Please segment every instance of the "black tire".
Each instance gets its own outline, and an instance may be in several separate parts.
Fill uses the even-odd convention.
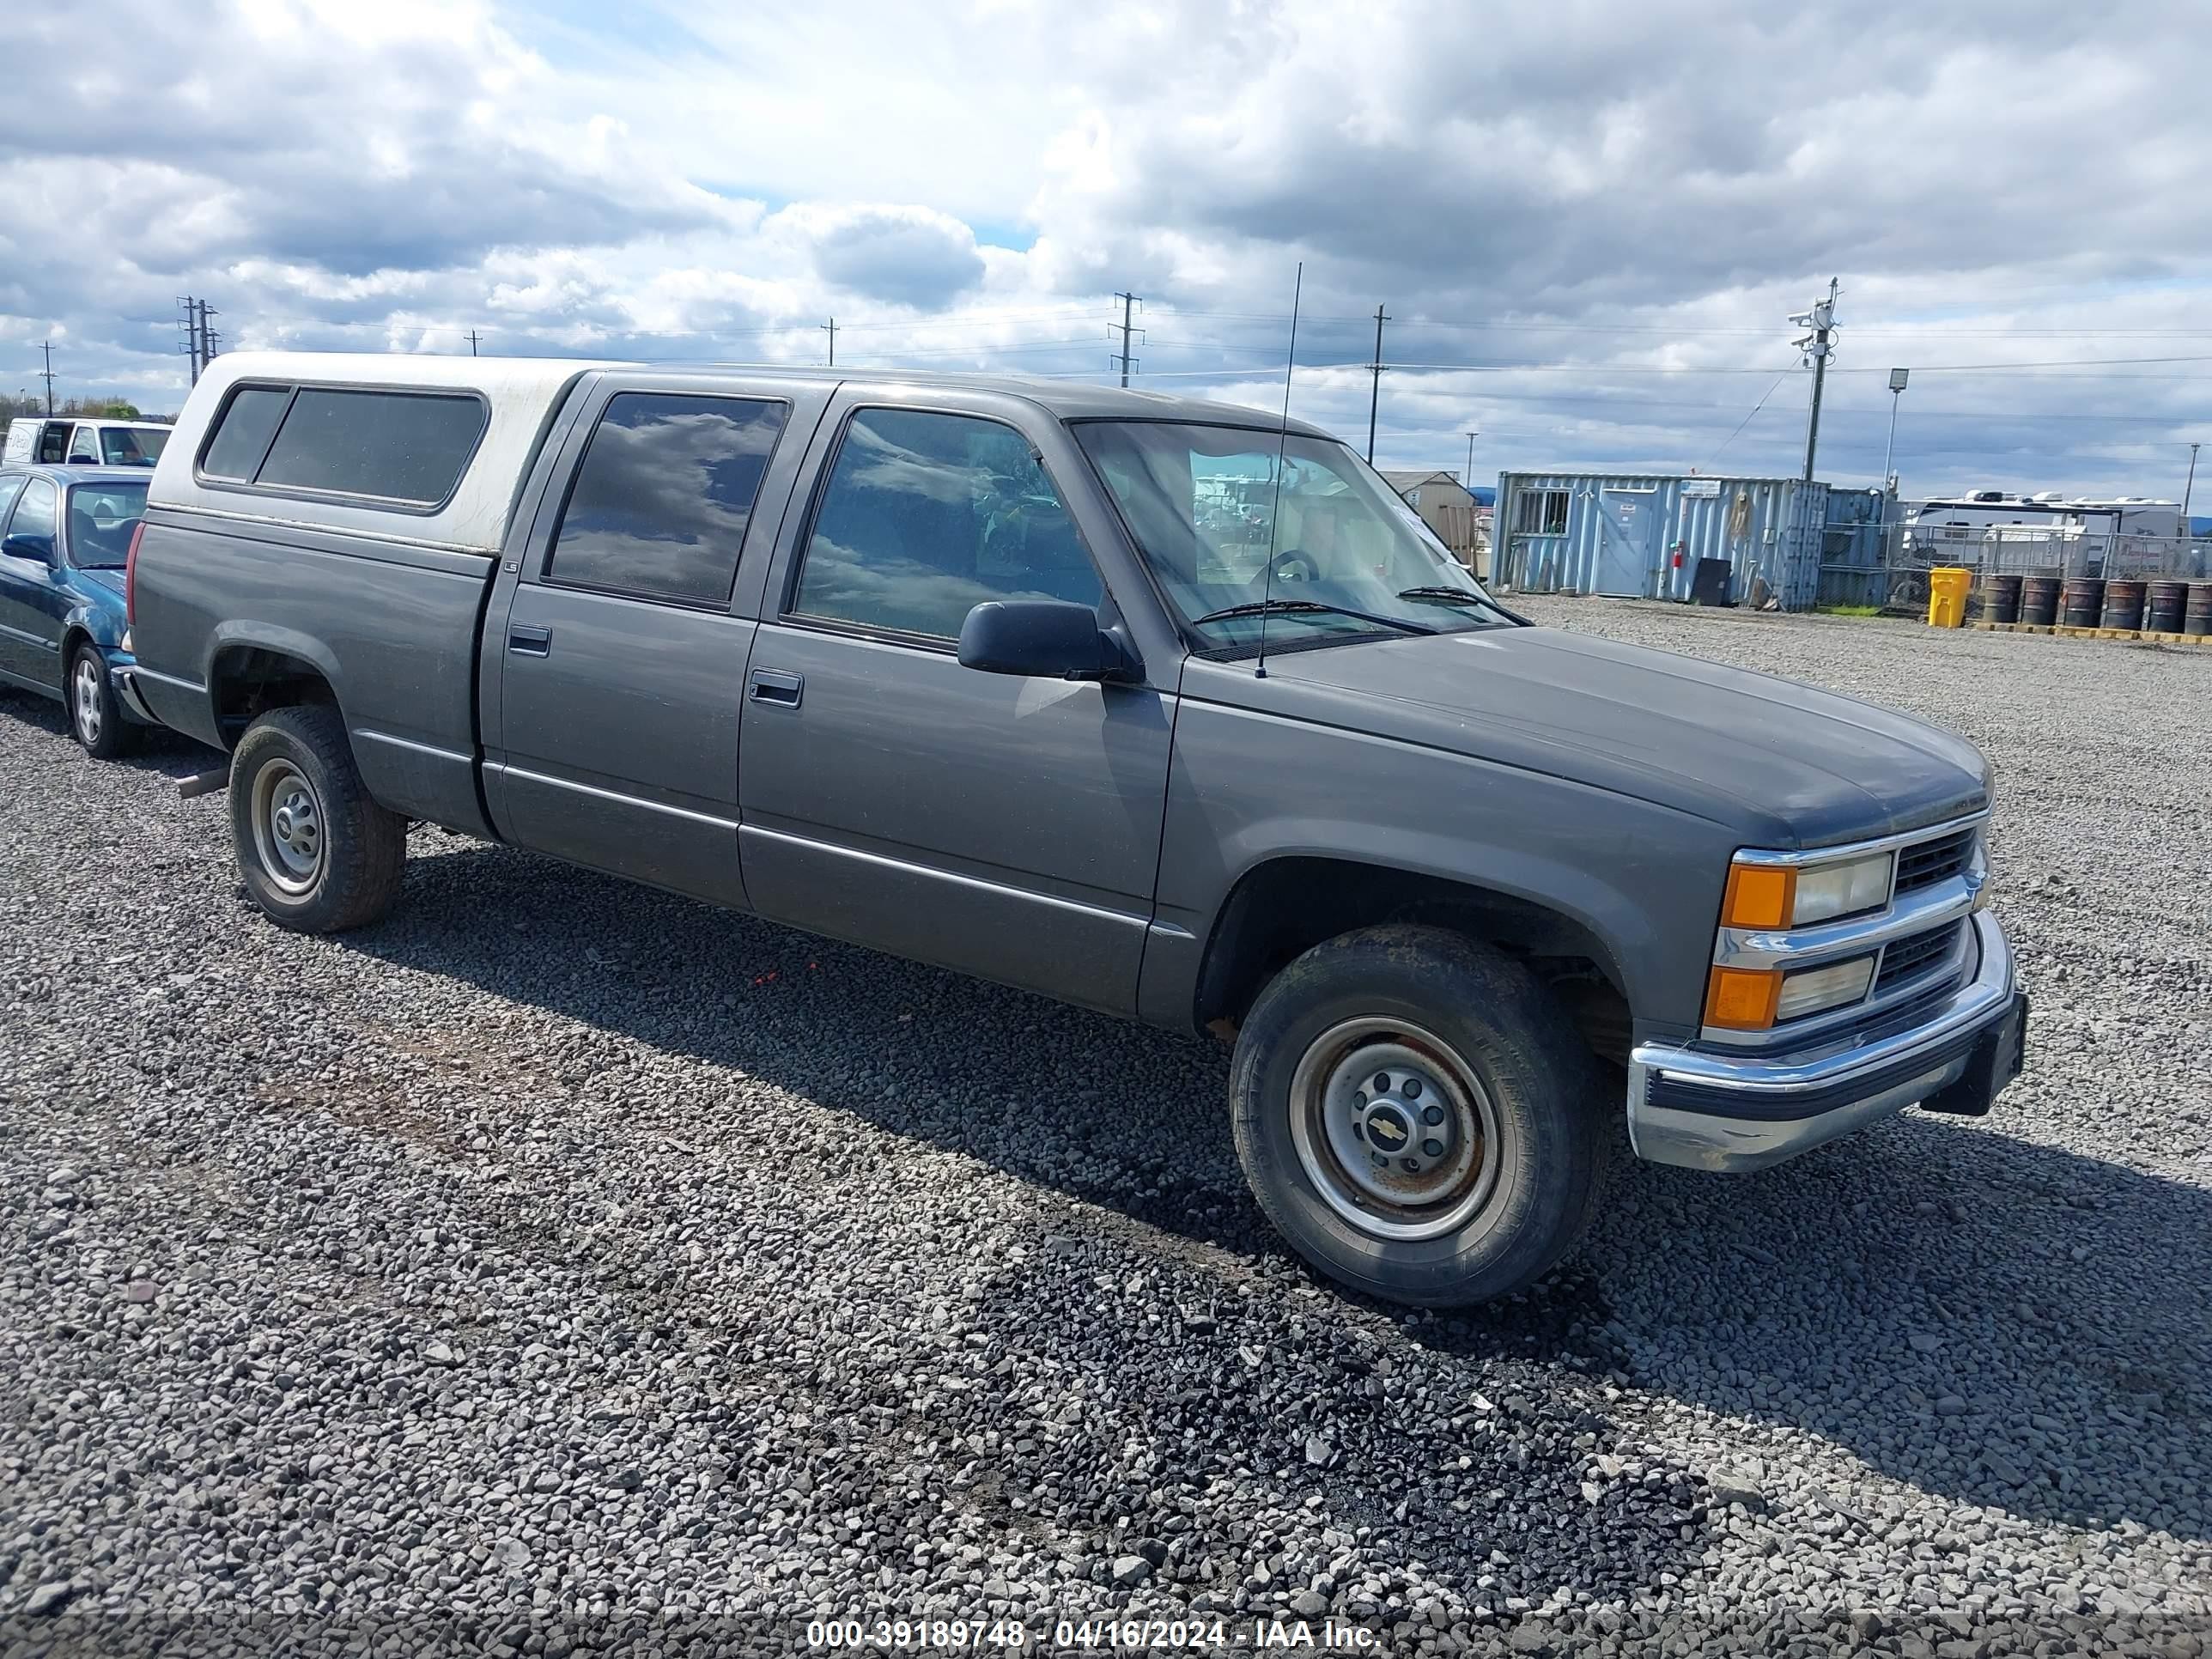
[[[1600,1071],[1561,1005],[1522,967],[1480,942],[1442,927],[1389,925],[1350,933],[1309,950],[1266,987],[1241,1030],[1231,1068],[1235,1141],[1249,1183],[1268,1218],[1309,1262],[1346,1285],[1390,1301],[1429,1307],[1460,1306],[1501,1297],[1530,1285],[1570,1253],[1584,1233],[1602,1194],[1613,1139],[1603,1118]],[[1378,1147],[1403,1130],[1413,1139],[1394,1141],[1397,1152],[1448,1148],[1425,1175],[1402,1177]],[[1408,1195],[1402,1205],[1361,1188],[1392,1182]],[[1364,1084],[1346,1083],[1377,1057],[1395,1057]],[[1423,1139],[1430,1110],[1441,1109],[1443,1140]]]
[[[89,643],[80,643],[73,651],[64,670],[64,696],[73,734],[88,756],[101,761],[116,760],[135,751],[140,743],[141,730],[130,721],[116,696],[101,653]]]
[[[245,885],[262,911],[278,925],[303,933],[334,933],[361,927],[383,917],[396,902],[404,869],[406,819],[371,799],[356,768],[342,716],[333,706],[283,707],[255,719],[232,756],[228,795],[235,854]]]

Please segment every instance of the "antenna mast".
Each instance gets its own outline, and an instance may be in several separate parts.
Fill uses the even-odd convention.
[[[1299,261],[1294,280],[1294,299],[1291,323],[1289,350],[1286,358],[1284,402],[1279,435],[1279,449],[1269,523],[1269,533],[1263,580],[1263,592],[1258,652],[1255,665],[1255,678],[1266,677],[1265,655],[1268,605],[1272,599],[1272,581],[1279,519],[1279,506],[1287,441],[1287,429],[1295,357],[1295,347],[1302,287],[1303,261]]]

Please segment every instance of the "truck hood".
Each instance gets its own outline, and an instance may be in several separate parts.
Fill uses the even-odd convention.
[[[1249,663],[1191,662],[1185,694],[1356,730],[1557,776],[1673,807],[1732,826],[1747,843],[1786,849],[1822,846],[1923,827],[1983,809],[1990,800],[1987,764],[1972,744],[1910,716],[1779,678],[1589,635],[1532,627],[1489,629],[1347,644],[1274,655],[1259,680]]]

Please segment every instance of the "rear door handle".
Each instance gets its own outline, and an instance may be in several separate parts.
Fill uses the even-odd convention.
[[[798,674],[757,668],[750,672],[749,696],[753,702],[796,708],[800,703],[803,692],[803,677]]]
[[[550,656],[550,628],[520,624],[509,624],[507,647],[511,653],[542,657]]]

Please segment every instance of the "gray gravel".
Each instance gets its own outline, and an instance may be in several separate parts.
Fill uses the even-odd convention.
[[[179,1652],[398,1631],[414,1650],[612,1651],[786,1644],[811,1614],[1054,1620],[1112,1613],[1356,1620],[1395,1651],[1867,1651],[1962,1659],[2015,1650],[2198,1653],[2212,1591],[2212,1067],[2211,653],[1928,631],[1905,625],[1522,599],[1540,619],[1796,674],[1910,708],[1982,742],[1997,762],[1999,901],[2038,1002],[2029,1073],[1984,1123],[1911,1115],[1758,1177],[1711,1177],[1625,1164],[1587,1255],[1526,1299],[1458,1319],[1348,1301],[1286,1256],[1243,1194],[1224,1116],[1221,1053],[422,830],[397,917],[343,940],[286,936],[250,911],[229,863],[222,798],[179,803],[170,782],[205,759],[179,741],[121,767],[83,761],[52,705],[0,693],[0,1636],[125,1644],[167,1620]]]

